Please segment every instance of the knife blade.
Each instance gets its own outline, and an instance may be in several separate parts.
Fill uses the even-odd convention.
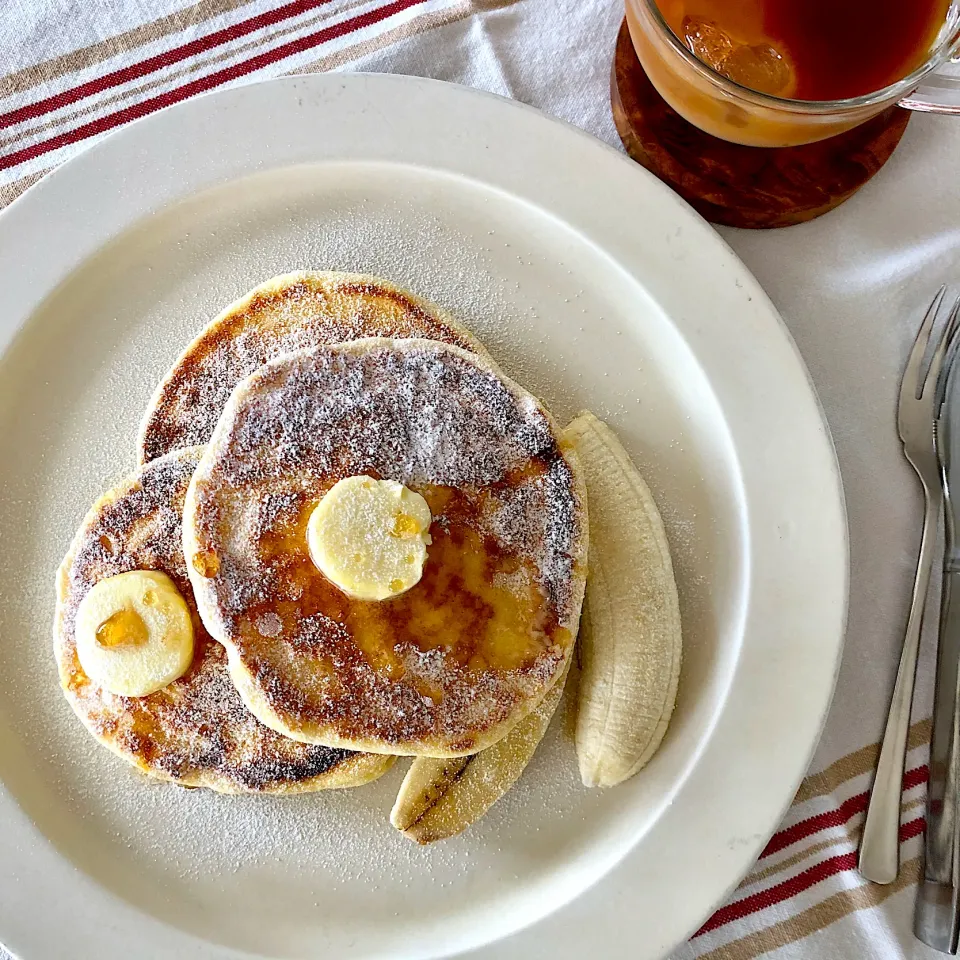
[[[933,720],[931,736],[924,850],[924,866],[915,906],[914,931],[919,940],[941,952],[957,955],[960,939],[960,774],[960,541],[960,376],[950,363],[941,389],[939,415],[934,427],[944,495],[944,550]],[[951,346],[951,354],[956,353],[957,340]]]

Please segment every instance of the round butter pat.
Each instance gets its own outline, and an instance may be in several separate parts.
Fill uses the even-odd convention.
[[[339,480],[323,498],[311,514],[307,528],[308,545],[313,562],[323,574],[349,596],[362,600],[384,600],[403,593],[420,581],[427,554],[427,547],[431,542],[429,527],[432,519],[429,506],[422,496],[394,480],[377,480],[367,476],[354,476]]]
[[[78,607],[75,632],[78,658],[84,671],[92,681],[115,694],[134,697],[146,696],[166,686],[184,674],[192,662],[194,645],[193,626],[189,609],[173,581],[165,574],[154,571],[130,571],[101,580],[86,594]]]

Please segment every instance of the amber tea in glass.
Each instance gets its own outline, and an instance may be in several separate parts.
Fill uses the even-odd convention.
[[[810,142],[850,128],[902,98],[955,50],[959,38],[957,0],[626,0],[627,20],[634,46],[650,79],[670,105],[697,126],[720,137],[748,144],[775,146]]]
[[[856,97],[878,90],[905,77],[926,60],[930,47],[946,19],[950,0],[656,0],[670,28],[698,58],[723,75],[754,90],[787,98],[820,101]]]

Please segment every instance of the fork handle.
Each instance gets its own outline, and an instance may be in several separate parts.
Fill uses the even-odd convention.
[[[942,497],[938,484],[933,492],[924,482],[925,510],[921,544],[911,604],[899,666],[861,840],[858,869],[862,876],[876,883],[889,884],[896,879],[899,868],[899,835],[902,783],[922,623],[934,555],[936,531]]]

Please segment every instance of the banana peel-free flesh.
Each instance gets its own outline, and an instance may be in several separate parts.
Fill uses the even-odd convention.
[[[589,510],[590,559],[579,641],[582,671],[579,685],[576,745],[581,778],[585,786],[610,787],[630,778],[650,760],[662,741],[674,707],[680,670],[682,639],[678,598],[669,547],[661,518],[649,488],[611,429],[589,412],[582,413],[564,430],[564,439],[574,444],[586,481]]]

